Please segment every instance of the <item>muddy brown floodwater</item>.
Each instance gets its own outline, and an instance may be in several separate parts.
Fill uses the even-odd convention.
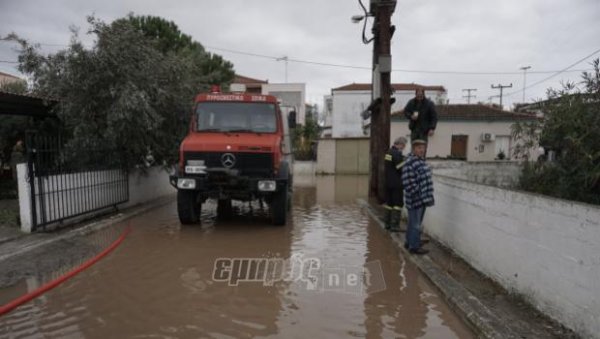
[[[359,208],[356,199],[366,194],[368,179],[360,176],[298,177],[294,194],[292,216],[285,227],[276,227],[269,224],[266,213],[258,205],[236,204],[233,218],[226,221],[217,220],[214,205],[206,204],[203,209],[201,226],[183,226],[178,222],[175,201],[131,220],[133,231],[116,251],[89,269],[55,289],[0,318],[0,338],[196,338],[200,337],[231,338],[267,337],[310,338],[362,337],[373,338],[472,338],[473,334],[414,265],[405,260],[382,229]],[[59,269],[49,272],[39,272],[0,290],[0,305],[71,269],[87,258],[71,258]],[[120,224],[86,237],[87,247],[99,251],[113,241],[126,225]]]

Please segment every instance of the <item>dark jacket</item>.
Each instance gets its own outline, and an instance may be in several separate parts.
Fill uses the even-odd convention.
[[[386,188],[402,188],[401,171],[401,166],[403,165],[404,157],[399,149],[392,146],[386,153],[384,159],[385,163]]]
[[[417,157],[410,153],[402,169],[402,182],[404,190],[404,195],[405,205],[407,209],[416,209],[422,207],[434,206],[434,202],[432,173],[430,168],[422,158]]]
[[[409,121],[409,128],[411,131],[415,130],[423,132],[427,132],[430,130],[435,130],[437,123],[437,114],[434,103],[430,100],[426,98],[420,101],[416,100],[416,98],[412,98],[407,104],[404,109],[404,114]],[[416,121],[411,119],[412,114],[416,111],[420,112]]]

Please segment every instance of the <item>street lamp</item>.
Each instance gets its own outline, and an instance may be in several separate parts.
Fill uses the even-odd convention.
[[[525,67],[520,67],[521,70],[523,70],[523,80],[524,78],[523,87],[523,95],[522,102],[525,103],[525,98],[526,82],[526,78],[527,70],[531,68],[531,66],[523,66]]]
[[[365,17],[365,15],[355,15],[351,17],[351,22],[356,24],[357,23],[358,23],[364,19]]]

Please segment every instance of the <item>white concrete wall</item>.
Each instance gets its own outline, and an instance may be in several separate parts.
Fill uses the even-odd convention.
[[[437,174],[470,181],[478,183],[507,188],[516,187],[520,176],[522,172],[522,162],[516,161],[500,161],[478,162],[467,162],[456,160],[428,160],[428,163],[432,169],[434,174]]]
[[[169,173],[161,167],[153,167],[148,169],[146,174],[136,171],[129,175],[129,193],[130,191],[129,201],[122,207],[130,207],[135,205],[142,204],[161,197],[176,193],[176,189],[169,184]]]
[[[540,310],[586,337],[600,338],[600,207],[483,185],[434,174],[435,206],[427,209],[424,225],[426,230],[431,236],[450,248],[478,270],[495,280],[508,289],[524,296]]]
[[[295,160],[293,165],[294,169],[293,168],[294,178],[304,175],[314,175],[316,170],[316,162],[312,161],[301,161]]]
[[[41,220],[41,213],[45,212],[49,219],[82,213],[90,209],[100,208],[105,206],[115,199],[115,195],[126,197],[126,188],[118,192],[113,189],[118,185],[110,182],[117,179],[118,171],[114,170],[100,171],[58,175],[42,179],[41,183],[45,192],[57,192],[45,195],[44,208],[38,202],[36,206],[38,221]],[[124,208],[144,203],[160,197],[177,192],[169,183],[168,174],[164,169],[156,167],[148,169],[146,174],[136,171],[130,172],[128,185],[129,193],[129,201],[117,206]],[[21,231],[29,233],[32,227],[31,212],[30,186],[27,180],[27,164],[19,164],[17,168],[21,226]],[[96,191],[91,196],[82,188],[92,184],[97,185]],[[63,222],[67,224],[80,220],[82,218],[74,218]],[[36,193],[41,191],[37,178],[35,183]],[[86,214],[86,218],[94,214]],[[65,191],[61,194],[57,191]]]
[[[320,139],[318,145],[317,151],[317,155],[316,174],[335,174],[336,150],[336,143],[335,139]]]

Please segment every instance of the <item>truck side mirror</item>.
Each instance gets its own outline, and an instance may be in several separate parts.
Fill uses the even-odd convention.
[[[290,111],[288,115],[288,126],[291,130],[292,129],[296,128],[296,112],[294,111]]]

